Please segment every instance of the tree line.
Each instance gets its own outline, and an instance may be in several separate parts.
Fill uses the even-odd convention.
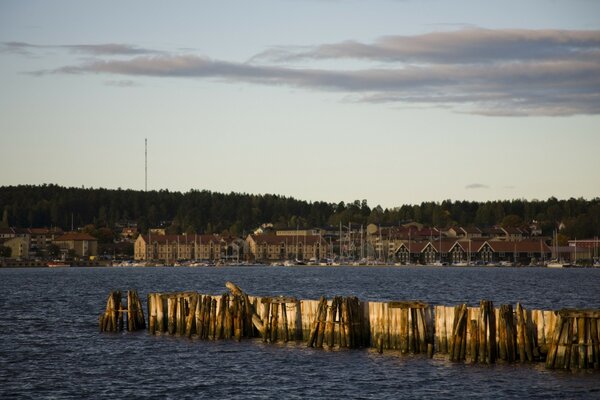
[[[89,225],[110,230],[128,222],[136,223],[142,233],[151,227],[166,227],[171,233],[220,233],[242,236],[265,222],[273,223],[276,228],[304,228],[353,223],[391,225],[414,221],[437,227],[464,226],[527,226],[533,219],[539,222],[545,235],[551,235],[553,230],[563,224],[562,234],[570,238],[587,238],[600,236],[600,197],[589,200],[581,198],[559,199],[552,197],[546,200],[500,200],[483,202],[446,200],[441,202],[424,202],[414,205],[404,205],[394,208],[370,207],[366,200],[356,200],[346,203],[310,202],[273,194],[219,193],[203,190],[191,190],[185,193],[164,190],[143,192],[134,190],[64,187],[55,185],[0,186],[0,207],[3,225],[19,227],[59,227],[65,230]]]

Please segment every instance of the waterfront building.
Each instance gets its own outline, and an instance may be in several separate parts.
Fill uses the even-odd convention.
[[[246,239],[250,254],[256,261],[265,261],[291,260],[295,259],[303,261],[312,260],[319,260],[328,256],[330,249],[328,244],[320,235],[308,235],[300,237],[295,235],[291,236],[265,234],[261,235],[250,234]]]
[[[235,261],[243,260],[245,256],[245,243],[242,239],[231,237],[225,237],[218,235],[201,235],[193,234],[171,235],[139,235],[134,244],[134,259],[139,261],[158,260],[169,263],[177,261],[195,260],[216,261]]]
[[[24,237],[15,237],[17,236],[6,239],[0,239],[0,245],[7,247],[11,249],[11,253],[10,258],[15,259],[25,259],[29,258],[29,253],[30,249],[29,244],[29,240]]]
[[[86,233],[70,232],[56,238],[52,243],[56,245],[60,248],[62,253],[65,254],[71,251],[77,256],[84,258],[98,256],[98,246],[96,238]]]

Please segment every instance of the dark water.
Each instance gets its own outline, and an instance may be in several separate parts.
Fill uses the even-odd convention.
[[[371,350],[336,351],[309,349],[300,344],[273,345],[255,341],[207,341],[165,336],[152,336],[146,333],[100,334],[97,330],[97,317],[103,310],[109,290],[136,288],[143,300],[148,292],[192,290],[217,294],[225,292],[224,283],[229,279],[254,295],[287,295],[315,299],[322,295],[355,295],[364,300],[421,300],[436,304],[478,303],[480,299],[491,299],[497,304],[522,302],[526,307],[545,309],[568,307],[600,308],[600,270],[586,270],[438,268],[310,268],[231,267],[227,268],[118,268],[0,269],[0,399],[23,398],[224,398],[228,399],[283,398],[563,398],[600,399],[600,373],[548,371],[541,365],[510,365],[476,366],[451,363],[440,357],[401,356],[393,352],[379,354]]]

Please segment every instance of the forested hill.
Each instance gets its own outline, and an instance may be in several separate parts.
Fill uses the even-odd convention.
[[[18,227],[43,227],[58,226],[64,229],[70,229],[72,217],[76,227],[92,224],[98,227],[112,227],[125,221],[137,222],[142,232],[148,227],[169,226],[172,231],[183,232],[227,233],[241,235],[265,222],[271,222],[278,227],[309,227],[355,223],[397,224],[402,222],[415,221],[434,226],[445,227],[456,225],[468,226],[472,225],[483,226],[499,225],[510,226],[523,226],[534,220],[538,221],[548,236],[561,221],[566,227],[563,234],[572,238],[582,238],[600,236],[600,198],[559,200],[555,198],[540,201],[514,200],[481,202],[463,201],[424,202],[418,205],[404,205],[394,209],[370,208],[366,200],[345,203],[309,202],[272,194],[256,195],[237,193],[226,194],[194,190],[184,193],[165,190],[145,192],[141,191],[80,188],[70,188],[53,185],[0,186],[0,207],[3,224]]]

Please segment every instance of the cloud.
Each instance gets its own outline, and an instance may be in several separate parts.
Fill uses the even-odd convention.
[[[478,183],[473,183],[465,186],[465,189],[489,189],[489,186],[484,184]]]
[[[104,82],[107,86],[119,87],[123,88],[130,87],[135,87],[140,85],[136,82],[131,80],[109,80]]]
[[[243,82],[268,85],[285,85],[311,90],[344,92],[344,99],[374,104],[392,104],[408,107],[432,106],[451,109],[456,112],[492,116],[563,116],[600,113],[600,31],[504,30],[465,29],[451,32],[438,32],[414,36],[387,36],[373,43],[345,42],[314,47],[273,48],[254,57],[248,62],[223,61],[190,54],[132,54],[124,59],[99,59],[42,71],[33,71],[33,75],[64,74],[110,74],[133,77],[140,76],[212,79],[227,82]],[[297,60],[337,59],[339,58],[365,59],[377,63],[377,67],[348,70],[332,68],[300,67],[284,64]],[[78,44],[78,51],[116,53],[138,48],[134,46],[90,48]]]
[[[64,44],[60,45],[40,45],[23,42],[2,42],[2,51],[20,54],[34,54],[35,50],[63,49],[75,53],[91,54],[97,56],[124,55],[129,56],[145,54],[156,54],[161,53],[159,51],[126,44],[106,43],[108,44],[82,44],[68,45]]]
[[[534,60],[562,60],[575,58],[600,61],[600,31],[532,30],[495,30],[476,28],[469,28],[455,31],[430,33],[412,36],[385,36],[372,43],[363,43],[355,41],[347,41],[330,44],[325,44],[310,48],[273,48],[254,56],[255,60],[264,59],[277,62],[285,62],[308,59],[363,59],[384,62],[462,64],[523,61]]]

